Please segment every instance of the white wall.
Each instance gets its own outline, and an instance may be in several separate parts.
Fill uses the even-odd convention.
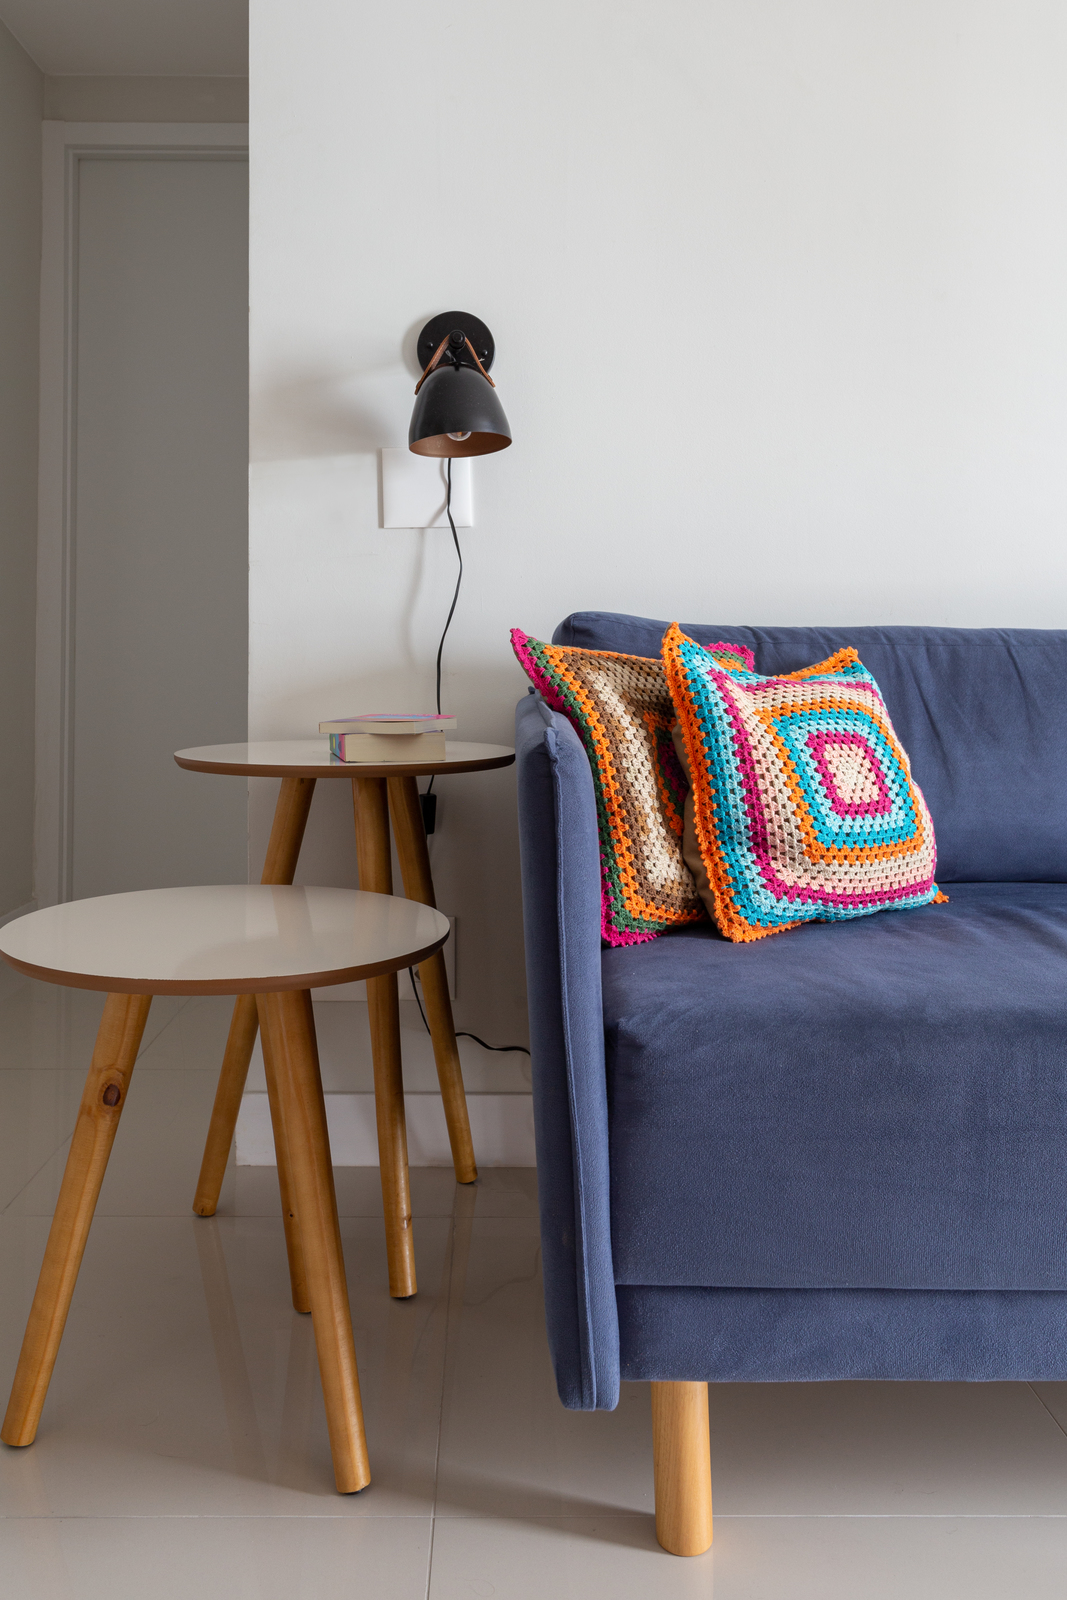
[[[6,28],[0,23],[0,750],[3,754],[0,782],[0,919],[31,901],[33,864],[34,676],[37,486],[39,295],[41,215],[41,73]]]
[[[476,526],[465,538],[469,574],[448,648],[445,698],[466,737],[508,741],[523,678],[508,654],[509,625],[543,636],[572,608],[595,607],[696,621],[1064,625],[1067,621],[1067,11],[1058,0],[744,0],[543,0],[538,6],[407,0],[371,7],[340,0],[252,0],[252,469],[250,723],[253,736],[298,735],[347,705],[431,704],[433,655],[454,572],[447,534],[378,531],[375,448],[406,442],[413,336],[427,315],[454,306],[482,315],[497,336],[499,391],[514,428],[514,447],[475,464]],[[443,905],[462,919],[459,1024],[501,1039],[520,1027],[523,990],[512,778],[507,774],[450,781],[434,858]],[[340,784],[312,817],[304,881],[352,881],[350,827]],[[256,872],[271,800],[254,795]]]

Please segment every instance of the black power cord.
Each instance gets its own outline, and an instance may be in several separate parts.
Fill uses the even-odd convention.
[[[446,636],[455,612],[463,576],[463,559],[459,540],[451,509],[452,479],[452,457],[447,459],[447,478],[446,511],[457,556],[459,567],[454,594],[441,637],[436,658],[436,706],[438,715],[441,715],[441,689],[442,655]]]
[[[438,648],[436,660],[436,711],[441,715],[441,683],[443,650],[446,637],[457,606],[463,575],[463,557],[451,508],[452,478],[452,457],[447,460],[447,481],[446,510],[459,565],[455,589]],[[419,796],[425,831],[429,836],[434,830],[436,811],[436,796],[432,794],[434,779],[432,775],[427,790]],[[505,1053],[518,1052],[530,1055],[530,1050],[521,1046],[493,1046],[469,1031],[458,1031],[456,1037],[468,1037],[489,1051]],[[408,968],[413,990],[426,1033],[430,1031],[413,968]]]
[[[455,589],[451,604],[440,640],[436,658],[436,714],[441,715],[441,683],[443,650],[447,634],[457,606],[463,575],[463,561],[461,548],[451,509],[452,477],[452,457],[447,457],[447,478],[446,511],[458,560],[459,567]],[[425,792],[419,796],[425,832],[429,835],[435,831],[436,811],[436,797],[433,793],[434,778],[432,776]]]
[[[478,1036],[468,1031],[456,1031],[456,1037],[469,1037],[489,1051],[506,1053],[517,1052],[529,1055],[532,1053],[525,1047],[515,1045],[511,1046],[492,1046]],[[430,1029],[422,1003],[414,968],[409,967],[408,971],[424,1027],[429,1035]]]

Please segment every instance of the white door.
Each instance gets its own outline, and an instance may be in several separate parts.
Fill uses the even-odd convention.
[[[177,747],[245,739],[247,720],[247,160],[235,153],[204,157],[175,152],[161,157],[83,157],[79,163],[73,295],[71,589],[70,825],[72,893],[76,898],[136,888],[246,880],[247,790],[242,780],[186,773],[171,760]]]

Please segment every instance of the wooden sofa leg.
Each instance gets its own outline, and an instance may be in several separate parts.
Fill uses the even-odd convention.
[[[663,1382],[651,1382],[656,1528],[657,1541],[667,1552],[681,1556],[700,1555],[711,1546],[713,1533],[708,1386],[706,1382]]]

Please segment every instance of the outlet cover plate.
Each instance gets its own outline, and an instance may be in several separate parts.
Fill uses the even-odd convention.
[[[407,449],[382,448],[380,452],[382,528],[447,528],[446,503],[447,487],[445,459],[420,456]],[[471,479],[471,462],[469,458],[452,458],[452,514],[457,527],[473,526]]]

